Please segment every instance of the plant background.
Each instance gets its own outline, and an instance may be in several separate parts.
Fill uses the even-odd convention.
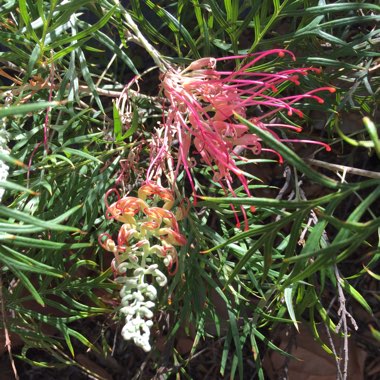
[[[379,194],[379,142],[375,128],[366,128],[361,119],[366,116],[379,125],[379,6],[359,1],[199,1],[61,1],[3,0],[0,5],[0,116],[2,121],[0,158],[9,166],[9,176],[0,184],[5,190],[0,208],[1,327],[11,335],[13,358],[21,378],[141,378],[272,378],[286,370],[291,371],[295,361],[274,355],[278,351],[293,352],[308,335],[313,336],[332,362],[333,377],[346,378],[348,373],[375,379],[379,374],[378,348],[379,330]],[[211,171],[199,166],[194,171],[200,193],[207,197],[192,208],[182,226],[190,243],[181,253],[180,270],[160,296],[153,332],[154,349],[148,356],[119,337],[117,285],[112,281],[109,256],[97,245],[98,234],[112,228],[104,216],[104,194],[122,174],[120,162],[136,154],[134,171],[124,173],[123,191],[136,191],[149,161],[149,149],[140,146],[161,119],[162,101],[159,91],[159,70],[151,68],[156,64],[131,25],[128,14],[158,53],[173,65],[186,65],[199,57],[242,54],[274,48],[287,48],[296,54],[297,62],[272,60],[256,68],[261,71],[311,65],[323,68],[322,75],[307,77],[296,91],[330,84],[338,89],[322,104],[304,104],[303,136],[327,142],[333,147],[330,154],[311,147],[285,146],[265,136],[267,144],[282,153],[286,164],[278,165],[271,156],[249,157],[254,197],[248,200],[239,188],[235,199],[227,199],[212,179]],[[246,232],[236,227],[229,204],[256,205],[256,213],[249,213],[250,228]],[[134,85],[129,94],[129,107],[116,112],[114,102],[135,75],[142,74],[139,92]],[[306,159],[362,169],[368,177],[332,170]],[[319,368],[322,358],[310,343],[305,343],[311,373]],[[350,333],[350,360],[343,349],[336,367],[332,348],[337,349]],[[184,197],[190,193],[184,176],[178,178],[178,189]],[[5,349],[1,359],[5,367],[9,355]]]

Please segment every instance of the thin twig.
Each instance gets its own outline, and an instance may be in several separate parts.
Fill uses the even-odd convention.
[[[289,166],[285,166],[283,174],[284,179],[285,177],[285,182],[283,186],[280,190],[277,196],[276,195],[276,200],[281,200],[284,194],[288,188],[290,184],[291,176],[291,170]]]
[[[289,188],[291,179],[291,170],[289,166],[287,166],[284,168],[283,177],[285,178],[285,182],[281,189],[276,197],[277,200],[281,200],[283,197],[288,188]],[[276,218],[275,220],[278,221],[281,219],[281,215],[279,213]],[[280,210],[283,211],[284,211],[284,209]]]
[[[16,380],[19,380],[19,378],[15,364],[12,353],[12,349],[11,346],[12,346],[10,337],[9,332],[7,326],[6,317],[5,304],[3,294],[3,283],[1,273],[0,275],[0,300],[1,306],[2,322],[4,330],[5,338],[5,345],[7,349],[10,361],[14,375]]]
[[[338,312],[337,312],[340,317],[340,319],[336,327],[336,332],[342,330],[343,334],[343,355],[344,353],[343,363],[342,380],[346,380],[348,375],[348,362],[349,358],[348,355],[349,351],[348,346],[348,324],[347,319],[349,319],[355,330],[359,330],[356,322],[352,315],[347,311],[346,306],[346,300],[341,283],[343,280],[340,275],[337,265],[334,265],[334,270],[337,281],[338,292],[339,306]]]
[[[59,90],[59,85],[54,85],[50,83],[46,82],[35,84],[31,83],[20,86],[15,87],[2,93],[0,97],[12,96],[16,96],[23,92],[28,91],[32,91],[33,94],[40,90],[47,89]],[[123,94],[123,91],[108,90],[97,87],[95,89],[98,94],[104,96],[118,98]],[[136,97],[144,99],[161,103],[163,99],[159,97],[155,97],[142,94],[137,91],[130,89],[129,92],[132,97]],[[78,89],[81,95],[92,95],[93,91],[88,86],[84,85],[79,85]],[[31,94],[24,97],[20,103],[22,103],[30,98]]]
[[[340,357],[337,352],[335,346],[330,330],[327,324],[328,323],[324,323],[325,328],[326,332],[330,345],[332,352],[333,352],[336,364],[337,372],[337,380],[343,380],[343,375],[341,369],[340,361]]]
[[[318,222],[318,218],[314,210],[312,209],[311,208],[309,218],[307,224],[301,233],[299,239],[298,244],[299,244],[303,246],[305,243],[305,237],[310,228],[310,227],[313,223],[315,226]],[[303,180],[299,181],[297,187],[299,195],[299,199],[307,201],[308,200],[305,193],[302,188],[302,181]],[[325,241],[328,241],[327,235],[325,229],[322,234],[322,238],[323,237]]]
[[[306,162],[312,165],[322,167],[331,171],[337,172],[341,172],[362,176],[370,178],[379,179],[380,179],[380,173],[378,172],[369,171],[365,170],[342,165],[328,163],[323,161],[312,159],[305,159]]]

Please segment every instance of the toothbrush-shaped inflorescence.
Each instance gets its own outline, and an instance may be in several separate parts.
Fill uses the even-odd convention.
[[[117,190],[112,189],[106,193],[106,217],[122,223],[116,242],[109,234],[104,233],[99,236],[99,243],[106,250],[112,252],[115,256],[111,265],[117,281],[122,287],[120,292],[121,302],[120,312],[125,315],[125,324],[121,333],[125,340],[133,340],[135,344],[149,352],[151,348],[149,341],[153,315],[153,310],[158,293],[155,284],[161,287],[167,285],[167,277],[159,268],[156,258],[162,259],[170,275],[174,275],[178,269],[178,255],[176,247],[186,245],[186,240],[179,230],[177,219],[184,214],[180,209],[176,216],[171,210],[174,203],[174,197],[173,192],[149,181],[138,189],[138,197],[125,196],[121,198]],[[109,206],[107,199],[113,191],[116,195],[118,200]]]
[[[238,122],[234,114],[240,115],[284,142],[302,142],[319,144],[330,150],[329,146],[323,143],[306,140],[283,140],[274,130],[280,128],[287,128],[297,132],[302,131],[300,127],[276,122],[272,120],[279,111],[285,111],[289,117],[296,114],[300,118],[304,115],[295,105],[305,99],[311,99],[323,104],[323,99],[316,94],[323,91],[335,92],[335,88],[325,87],[312,90],[305,93],[289,96],[279,96],[279,89],[285,84],[299,85],[299,78],[312,72],[317,73],[321,70],[314,68],[295,68],[272,73],[254,71],[254,66],[261,60],[270,55],[276,55],[281,58],[288,54],[294,61],[294,55],[289,51],[281,49],[274,49],[264,52],[243,56],[235,56],[224,58],[203,58],[191,63],[185,70],[171,68],[163,77],[162,82],[163,93],[170,103],[163,121],[165,130],[161,139],[162,144],[161,148],[149,167],[148,176],[152,173],[168,152],[173,141],[178,140],[179,146],[176,174],[183,165],[194,192],[194,184],[191,173],[191,168],[195,162],[189,151],[193,145],[203,161],[213,172],[213,179],[220,184],[225,191],[234,195],[232,172],[239,180],[250,197],[246,173],[238,168],[236,161],[241,159],[238,147],[248,150],[257,155],[265,150],[272,151],[262,147],[260,139],[249,131],[248,127]],[[234,71],[217,71],[216,66],[218,61],[238,60],[238,59],[250,60]],[[260,116],[254,117],[247,116],[255,113]]]

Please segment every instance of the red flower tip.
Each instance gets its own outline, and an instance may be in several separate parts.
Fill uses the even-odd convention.
[[[329,87],[328,90],[330,93],[335,93],[336,91],[336,89],[332,87]]]
[[[294,109],[294,111],[300,118],[304,118],[304,113],[301,111],[297,109]],[[290,114],[289,116],[291,116]]]
[[[295,75],[293,76],[288,79],[294,83],[294,84],[299,85],[300,85],[300,81],[297,79],[299,79],[298,75]]]
[[[178,259],[179,258],[175,257],[172,262],[171,261],[168,267],[168,272],[169,276],[173,276],[177,273],[179,265],[178,264]]]
[[[108,199],[110,196],[110,194],[115,193],[117,198],[117,200],[118,202],[121,198],[119,191],[118,192],[117,188],[113,187],[114,188],[111,188],[105,193],[104,198],[104,202],[107,209],[109,209],[110,205],[109,207]]]
[[[250,210],[252,213],[256,212],[256,210],[255,206],[250,206]]]
[[[324,144],[326,151],[331,151],[331,147],[329,145],[325,144]]]
[[[278,54],[279,57],[282,58],[286,55],[285,54],[283,51],[280,51]]]
[[[318,99],[318,103],[323,104],[324,102],[324,100],[320,98]]]
[[[173,234],[174,238],[178,245],[183,246],[187,244],[187,239],[181,234],[177,232],[173,231]]]

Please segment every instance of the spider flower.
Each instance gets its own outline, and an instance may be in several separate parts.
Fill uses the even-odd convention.
[[[306,140],[282,140],[276,132],[277,128],[286,128],[297,132],[302,131],[300,127],[272,121],[279,111],[286,112],[288,116],[296,115],[301,118],[304,114],[297,108],[297,104],[304,99],[313,100],[321,104],[325,101],[317,94],[323,91],[334,92],[335,88],[323,87],[300,94],[285,96],[281,95],[280,88],[287,84],[300,85],[299,78],[312,72],[317,73],[321,70],[314,68],[295,68],[272,73],[254,71],[254,66],[261,60],[270,55],[282,57],[288,55],[295,61],[294,53],[281,49],[274,49],[255,54],[222,58],[202,58],[192,63],[183,70],[173,68],[166,73],[162,80],[163,91],[170,104],[164,118],[165,133],[163,135],[161,148],[151,162],[148,174],[152,172],[154,168],[163,158],[174,140],[178,139],[179,147],[176,176],[183,165],[194,192],[194,184],[191,173],[191,168],[195,161],[190,152],[192,145],[203,161],[213,172],[213,180],[221,184],[222,188],[234,195],[232,173],[238,178],[246,192],[250,196],[246,174],[237,166],[237,160],[244,160],[238,153],[243,150],[250,150],[255,156],[265,150],[272,151],[262,147],[260,138],[250,132],[247,126],[240,123],[234,118],[234,114],[240,115],[284,142],[302,142],[319,144],[330,150],[329,146],[323,143]],[[219,61],[227,61],[241,59],[247,62],[233,71],[218,71],[216,67]],[[257,117],[250,117],[254,113]]]
[[[119,230],[116,241],[107,233],[102,233],[98,239],[101,246],[106,250],[113,253],[114,257],[111,267],[115,275],[115,281],[123,285],[120,290],[121,306],[119,312],[125,316],[125,322],[121,332],[124,340],[132,340],[140,347],[148,352],[151,348],[149,341],[150,337],[150,330],[153,324],[153,310],[156,306],[157,288],[167,285],[167,278],[156,263],[157,259],[161,259],[167,268],[169,275],[174,275],[178,269],[178,253],[176,247],[184,246],[187,242],[185,237],[180,233],[178,222],[184,215],[184,211],[174,214],[171,210],[174,203],[174,193],[152,182],[147,182],[138,189],[137,197],[129,196],[121,197],[116,189],[109,190],[105,195],[106,213],[107,219],[114,220],[123,223]],[[118,199],[112,204],[108,204],[108,196],[114,192]]]
[[[99,236],[99,243],[106,250],[114,253],[115,257],[112,265],[115,270],[115,274],[120,274],[117,268],[123,261],[130,260],[135,263],[137,256],[144,256],[157,255],[164,259],[165,264],[168,268],[169,274],[174,275],[178,267],[178,263],[177,252],[174,246],[182,246],[186,244],[186,240],[179,230],[178,221],[181,217],[180,213],[175,214],[170,210],[174,203],[174,195],[172,191],[164,188],[153,182],[147,182],[138,189],[138,197],[127,196],[121,197],[116,189],[112,189],[107,192],[105,198],[106,209],[106,219],[114,219],[124,224],[120,227],[116,243],[108,233],[104,233]],[[109,205],[108,198],[111,193],[115,193],[117,197],[117,201]]]

